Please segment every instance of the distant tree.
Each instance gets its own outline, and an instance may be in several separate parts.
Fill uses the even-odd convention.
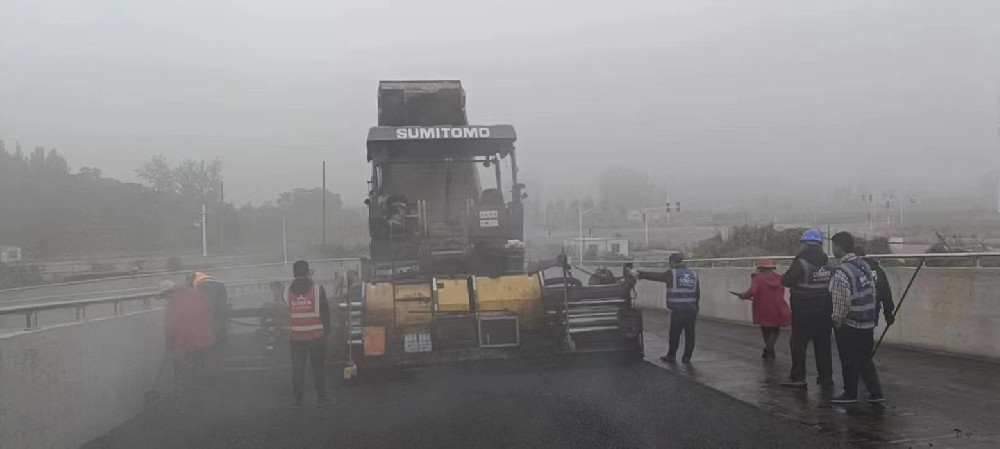
[[[184,160],[173,171],[173,178],[177,185],[178,191],[181,195],[192,197],[204,202],[213,202],[219,199],[222,176],[222,163],[220,159],[216,158],[209,162],[205,161]]]
[[[69,173],[69,165],[66,159],[53,148],[48,153],[45,159],[44,168],[45,173],[49,174],[64,175]]]
[[[786,255],[794,255],[800,248],[799,238],[804,229],[796,228],[777,230],[772,225],[762,226],[745,225],[732,227],[724,239],[721,233],[711,238],[703,240],[694,245],[690,253],[699,258],[739,257]]]
[[[36,146],[31,154],[29,161],[29,165],[31,169],[34,173],[41,173],[45,171],[46,165],[46,154],[45,149],[41,146]]]
[[[17,141],[15,147],[15,152],[13,155],[15,160],[19,162],[21,162],[25,161],[25,157],[23,153],[21,145],[19,141]]]
[[[78,170],[78,174],[83,177],[95,179],[102,179],[102,172],[100,169],[92,167],[82,167]]]
[[[294,214],[305,214],[309,211],[317,211],[322,209],[322,188],[317,187],[311,189],[301,188],[297,188],[291,191],[279,194],[276,204],[285,210]],[[343,207],[343,203],[340,195],[327,191],[326,199],[327,203],[327,212],[334,213]]]
[[[163,193],[174,192],[177,190],[174,172],[169,165],[165,157],[161,155],[154,155],[151,159],[142,164],[135,172],[137,177],[145,184],[157,192]]]

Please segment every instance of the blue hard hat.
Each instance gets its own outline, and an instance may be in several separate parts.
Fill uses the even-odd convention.
[[[802,235],[799,242],[810,243],[817,243],[822,244],[823,240],[822,235],[820,231],[815,229],[807,229]]]

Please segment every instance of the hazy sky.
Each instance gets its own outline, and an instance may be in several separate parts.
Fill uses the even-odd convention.
[[[532,182],[528,191],[564,194],[589,187],[586,179],[605,165],[621,163],[676,176],[677,189],[687,195],[724,191],[724,180],[771,185],[771,189],[808,189],[838,179],[837,166],[854,166],[855,177],[886,176],[874,185],[900,185],[931,174],[946,189],[1000,165],[997,112],[1000,81],[1000,3],[995,0],[800,1],[794,0],[728,0],[559,2],[546,0],[459,1],[199,0],[145,1],[113,0],[0,0],[0,138],[61,149],[74,167],[97,166],[110,176],[134,180],[133,169],[156,152],[173,159],[222,157],[229,197],[239,202],[271,199],[282,189],[319,184],[320,160],[328,160],[330,188],[359,203],[365,188],[364,134],[376,122],[376,88],[378,79],[461,79],[467,88],[469,120],[480,124],[509,123],[517,126],[523,174]]]

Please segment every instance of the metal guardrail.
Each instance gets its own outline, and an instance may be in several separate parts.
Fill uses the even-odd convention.
[[[38,304],[0,307],[0,316],[23,315],[25,325],[23,330],[34,330],[40,328],[38,318],[40,312],[45,311],[75,309],[75,318],[67,322],[78,322],[87,320],[87,307],[110,304],[113,308],[113,316],[119,316],[125,314],[125,304],[137,302],[142,302],[141,310],[154,310],[154,301],[162,301],[162,295],[158,292],[118,296],[113,296],[75,300],[50,302]],[[227,285],[227,290],[230,294],[230,298],[244,294],[264,291],[271,292],[273,282],[282,282],[282,290],[286,289],[290,280],[286,279],[276,279],[274,280],[258,280],[239,282]],[[322,284],[333,282],[330,278],[316,281]]]
[[[188,269],[180,271],[169,271],[153,273],[146,273],[134,275],[85,280],[69,282],[46,284],[18,287],[0,290],[0,294],[11,292],[23,291],[58,286],[68,286],[117,280],[138,279],[155,277],[185,275],[197,271],[209,273],[242,269],[283,266],[291,265],[291,262],[273,262],[271,263],[257,264],[200,269]],[[350,262],[359,262],[361,258],[331,258],[327,259],[309,260],[309,264],[343,263]]]
[[[1000,262],[1000,252],[975,252],[973,253],[928,253],[906,254],[873,254],[865,257],[883,260],[902,260],[911,259],[918,260],[922,259],[931,260],[959,260],[968,259],[973,261],[973,267],[982,267],[981,261],[985,258],[997,258]],[[795,256],[759,256],[757,257],[704,258],[686,259],[684,263],[701,265],[706,264],[710,267],[714,267],[724,263],[728,266],[740,266],[733,263],[748,262],[752,264],[761,259],[766,258],[778,261],[791,261]],[[661,265],[665,266],[669,263],[667,259],[661,259],[641,260],[634,259],[630,260],[584,260],[573,264],[584,266],[592,266],[605,265],[611,267],[617,266],[627,263],[632,263],[638,266],[651,266]]]

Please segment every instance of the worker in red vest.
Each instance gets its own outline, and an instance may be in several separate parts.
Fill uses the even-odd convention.
[[[211,322],[211,312],[202,294],[192,286],[186,285],[179,286],[168,280],[160,283],[160,293],[165,300],[165,319],[166,345],[174,365],[174,376],[180,392],[188,391],[202,380],[205,362],[205,351],[215,343]]]
[[[306,361],[310,361],[318,402],[321,406],[331,404],[326,395],[325,382],[325,364],[326,338],[331,329],[329,306],[325,292],[322,286],[313,282],[311,278],[312,272],[307,261],[301,260],[293,264],[294,279],[289,287],[286,297],[286,301],[290,315],[290,338],[293,375],[293,384],[294,402],[290,405],[294,408],[303,407],[303,391]]]

